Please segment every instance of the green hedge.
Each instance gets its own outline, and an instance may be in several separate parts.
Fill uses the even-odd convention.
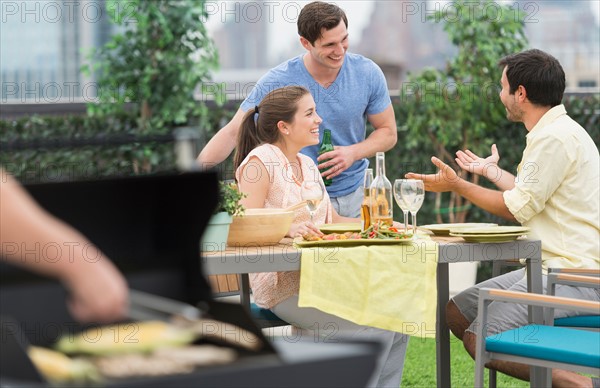
[[[0,139],[1,143],[0,164],[24,183],[88,179],[106,176],[116,176],[163,173],[175,170],[174,143],[168,142],[134,143],[114,146],[109,144],[111,140],[129,137],[139,137],[144,138],[167,134],[177,128],[171,127],[140,131],[137,124],[139,119],[128,113],[123,113],[119,115],[108,117],[71,115],[62,117],[56,116],[34,116],[13,120],[0,120]],[[232,110],[214,106],[209,112],[209,116],[202,121],[205,127],[215,128],[233,115]],[[62,140],[76,142],[81,142],[87,139],[106,140],[106,145],[102,145],[57,148],[56,143]],[[15,143],[28,144],[31,148],[20,150],[10,150]],[[194,126],[201,137],[207,137],[206,131],[199,126]],[[51,147],[42,147],[41,142],[45,142]]]
[[[22,151],[7,151],[4,147],[5,143],[20,141],[91,138],[100,135],[112,136],[164,134],[175,128],[165,128],[141,133],[137,128],[137,118],[124,114],[119,116],[104,118],[82,116],[52,117],[34,116],[17,120],[0,120],[0,140],[2,144],[0,155],[0,164],[24,182],[37,182],[61,180],[89,179],[106,176],[156,173],[175,170],[173,144],[130,144],[114,147],[91,147],[64,149],[30,149]],[[386,154],[386,176],[391,180],[401,177],[408,171],[435,172],[429,158],[435,153],[429,143],[407,138],[407,129],[403,124],[409,114],[415,114],[414,101],[400,101],[394,98],[393,103],[398,124],[398,141],[395,147]],[[501,157],[500,166],[513,172],[520,160],[525,144],[526,131],[523,124],[507,122],[486,136],[497,144]],[[598,147],[600,143],[600,94],[585,96],[568,96],[564,102],[571,117],[588,130]],[[238,106],[237,102],[230,102],[224,107],[211,105],[206,118],[196,121],[204,123],[196,127],[201,138],[206,141],[233,116]],[[418,225],[436,223],[433,202],[433,194],[427,194],[426,201],[418,215]],[[503,223],[504,221],[473,206],[469,211],[467,220],[471,222],[490,222]],[[231,157],[219,166],[223,178],[228,179],[234,178]],[[484,263],[478,271],[478,281],[489,278],[491,274],[491,265]],[[402,218],[400,208],[395,207],[396,221]]]
[[[0,155],[0,164],[24,182],[91,178],[102,176],[156,173],[174,170],[173,144],[130,144],[113,147],[107,146],[94,146],[66,149],[31,149],[20,151],[6,151],[5,144],[17,141],[24,141],[91,138],[100,135],[111,136],[164,134],[175,128],[163,128],[142,133],[137,128],[137,119],[125,113],[119,116],[105,118],[82,116],[50,117],[33,116],[16,120],[0,120],[0,139],[3,145]],[[386,153],[386,169],[388,178],[392,180],[400,177],[409,171],[434,172],[434,166],[429,162],[434,150],[429,143],[414,141],[406,136],[406,129],[403,125],[407,116],[413,112],[413,102],[394,99],[393,103],[398,124],[399,137],[396,146]],[[487,136],[498,145],[501,157],[500,166],[510,171],[514,171],[525,145],[525,129],[522,124],[507,122]],[[570,115],[589,131],[596,144],[600,144],[600,95],[570,96],[565,99],[565,104]],[[203,125],[195,127],[205,142],[234,115],[238,103],[230,102],[226,107],[213,106],[208,109],[208,116],[201,121]],[[499,221],[492,216],[473,207],[468,216],[470,221]],[[419,213],[419,224],[435,222],[435,214],[427,203]],[[220,166],[223,178],[229,179],[233,177],[231,158]],[[397,207],[396,214],[402,214]]]

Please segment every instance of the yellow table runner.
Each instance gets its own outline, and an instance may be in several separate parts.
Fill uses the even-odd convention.
[[[378,245],[343,247],[329,247],[323,246],[302,248],[299,307],[313,307],[359,324],[403,333],[408,335],[431,338],[435,337],[436,308],[437,296],[436,274],[438,254],[438,244],[427,237],[421,237],[411,244],[395,245]]]

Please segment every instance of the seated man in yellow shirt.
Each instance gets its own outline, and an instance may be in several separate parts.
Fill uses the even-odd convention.
[[[436,174],[427,175],[410,173],[405,177],[424,180],[426,190],[437,192],[453,191],[485,210],[511,221],[515,221],[531,228],[529,238],[542,240],[542,259],[544,268],[600,268],[600,161],[598,149],[586,130],[568,116],[561,102],[565,86],[565,74],[559,62],[552,56],[539,50],[529,50],[502,58],[499,63],[502,68],[500,99],[505,107],[508,120],[523,123],[527,129],[526,146],[515,176],[497,167],[498,153],[494,145],[490,157],[483,159],[469,151],[458,151],[456,161],[460,167],[470,172],[483,175],[495,183],[499,190],[491,190],[460,179],[452,169],[434,156],[431,161],[441,170]],[[447,320],[452,332],[463,341],[465,348],[474,358],[476,341],[475,332],[478,291],[483,287],[507,289],[527,292],[524,268],[483,282],[457,295],[447,304]],[[490,335],[527,324],[527,306],[497,302],[490,305],[488,331]],[[596,386],[599,381],[571,372],[553,369],[552,380],[556,386]],[[493,360],[489,367],[524,380],[529,380],[529,366],[520,364]],[[597,290],[558,285],[556,295],[593,300],[600,300]],[[556,318],[575,312],[555,311]]]

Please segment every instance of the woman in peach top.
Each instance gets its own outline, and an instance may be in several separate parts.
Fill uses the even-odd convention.
[[[319,125],[322,120],[317,114],[314,99],[306,88],[296,86],[290,86],[270,91],[255,109],[248,112],[244,118],[239,134],[234,161],[239,189],[248,195],[242,202],[247,208],[283,208],[301,202],[300,187],[304,180],[323,180],[316,166],[310,158],[299,153],[303,147],[319,144]],[[384,345],[379,364],[369,385],[380,387],[398,387],[400,383],[408,337],[402,334],[359,325],[313,308],[298,308],[299,271],[249,274],[255,303],[261,307],[271,309],[277,316],[295,326],[313,332],[311,338],[357,338],[378,340]],[[297,211],[287,236],[292,237],[309,233],[322,234],[316,225],[335,222],[360,222],[356,219],[339,216],[330,203],[329,197],[326,193],[315,214],[313,223],[306,208]]]

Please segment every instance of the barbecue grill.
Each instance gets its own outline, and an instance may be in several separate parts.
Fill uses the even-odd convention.
[[[253,351],[238,349],[240,356],[231,364],[198,368],[190,373],[156,377],[142,377],[106,382],[106,386],[154,387],[175,386],[213,387],[217,386],[236,387],[258,386],[262,387],[307,386],[359,386],[365,384],[374,368],[380,345],[375,343],[361,342],[330,344],[277,341],[270,343],[240,305],[215,301],[200,264],[200,238],[217,200],[217,175],[212,172],[190,172],[177,175],[164,175],[109,178],[83,181],[30,184],[24,187],[47,210],[75,227],[110,257],[125,276],[136,297],[132,301],[142,300],[151,305],[157,301],[157,310],[176,311],[182,306],[190,307],[202,316],[235,325],[256,335],[262,343]],[[50,346],[63,334],[89,328],[75,322],[66,309],[66,291],[57,281],[39,276],[2,262],[0,266],[0,333],[2,340],[0,348],[0,386],[48,386],[32,365],[26,353],[27,345]],[[219,346],[234,346],[223,341]]]

